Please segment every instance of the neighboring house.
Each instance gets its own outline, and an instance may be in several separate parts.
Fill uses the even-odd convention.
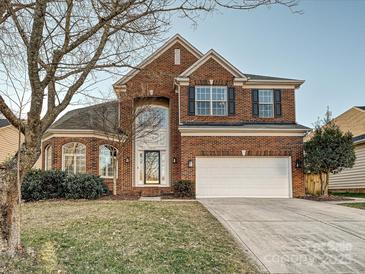
[[[329,189],[334,191],[358,191],[365,192],[365,106],[352,107],[352,108],[335,118],[334,121],[340,128],[344,132],[350,131],[354,136],[353,140],[355,145],[355,150],[356,158],[355,165],[350,169],[345,169],[339,173],[334,175],[330,175]]]
[[[0,163],[2,163],[14,155],[18,149],[18,130],[10,124],[8,120],[6,119],[0,119]],[[23,137],[22,135],[22,139],[23,141]]]
[[[0,121],[0,164],[11,157],[14,156],[18,149],[19,132],[18,131],[15,127],[11,125],[9,121],[7,119],[1,118]],[[39,168],[41,167],[41,163],[40,159],[39,159],[34,166],[34,168]],[[23,142],[24,138],[23,134],[22,136],[21,134],[21,142]]]
[[[308,129],[296,123],[295,104],[295,92],[305,81],[249,74],[241,72],[215,51],[211,50],[203,54],[178,34],[140,64],[138,69],[132,71],[113,85],[114,89],[118,97],[118,101],[96,105],[86,108],[71,111],[56,122],[46,133],[43,140],[43,167],[47,169],[56,168],[76,173],[87,172],[101,175],[111,189],[113,178],[113,161],[117,161],[117,194],[158,195],[173,192],[172,183],[182,179],[194,181],[196,197],[295,197],[304,195],[304,188],[302,164],[303,156],[303,136]],[[138,139],[134,137],[127,140],[123,148],[118,151],[118,143],[110,137],[116,132],[119,125],[123,130],[129,127],[131,113],[144,104],[149,104],[163,116],[163,123],[157,134],[152,138]],[[108,119],[118,121],[118,127],[105,125]],[[107,110],[106,115],[99,115]],[[126,132],[125,136],[132,136]]]

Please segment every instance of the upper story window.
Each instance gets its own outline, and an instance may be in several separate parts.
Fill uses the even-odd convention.
[[[196,86],[195,89],[196,95],[195,93],[196,102],[195,107],[196,107],[195,111],[196,115],[215,116],[223,116],[227,115],[227,87],[217,86]]]
[[[259,117],[266,118],[270,118],[274,116],[274,97],[273,90],[260,90],[258,91],[259,109]]]
[[[45,150],[45,154],[44,158],[45,160],[45,164],[44,166],[45,170],[51,170],[52,168],[52,147],[53,146],[49,145],[45,148],[44,152]]]
[[[175,49],[174,52],[174,64],[176,65],[180,65],[181,63],[181,56],[180,49]]]
[[[118,170],[117,163],[117,150],[113,146],[107,145],[101,145],[99,148],[99,174],[101,177],[108,178],[114,178],[114,174],[115,174],[117,178],[118,173],[117,170]]]
[[[73,174],[86,173],[86,146],[80,143],[74,142],[70,143],[66,143],[62,148],[62,170]]]

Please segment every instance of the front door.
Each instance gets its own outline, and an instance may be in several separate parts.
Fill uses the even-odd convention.
[[[161,168],[160,151],[144,151],[144,184],[148,185],[153,184],[160,184],[160,178],[161,178],[160,174]]]

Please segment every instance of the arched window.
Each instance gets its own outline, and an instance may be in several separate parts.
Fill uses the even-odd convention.
[[[86,173],[86,146],[80,143],[74,142],[73,143],[69,143],[65,144],[62,148],[62,170],[63,170],[69,173],[77,174],[82,173]]]
[[[114,178],[114,174],[115,174],[117,178],[118,173],[117,170],[118,170],[117,157],[117,150],[113,146],[107,145],[101,145],[99,148],[99,174],[101,177],[108,178]]]
[[[46,147],[44,151],[45,151],[44,161],[45,159],[45,164],[44,166],[45,170],[51,170],[52,168],[52,157],[53,159],[52,151],[52,147],[53,146],[50,145],[46,146]]]

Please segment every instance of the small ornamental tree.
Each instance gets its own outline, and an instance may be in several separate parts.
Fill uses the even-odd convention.
[[[330,173],[334,174],[340,172],[345,168],[352,168],[356,159],[354,151],[354,147],[352,139],[352,135],[350,132],[344,133],[340,129],[334,122],[327,119],[327,123],[321,126],[319,122],[316,126],[311,139],[304,143],[304,156],[305,170],[309,173],[319,174],[321,181],[321,195],[328,196],[329,175]]]

